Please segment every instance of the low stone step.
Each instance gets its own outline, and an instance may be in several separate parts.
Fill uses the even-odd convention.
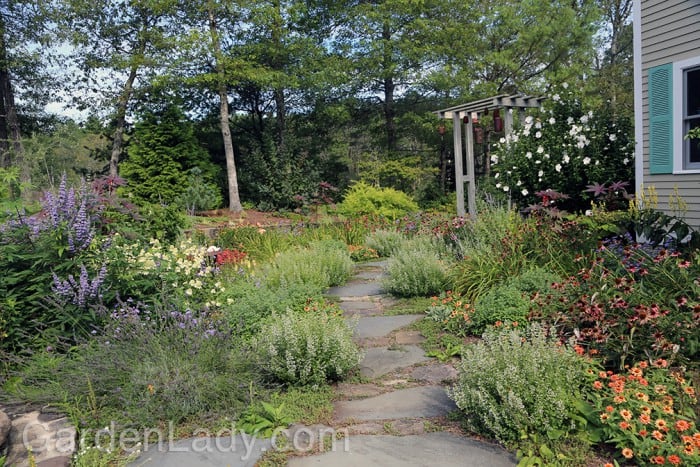
[[[468,439],[447,432],[438,432],[419,435],[397,436],[386,435],[376,436],[356,435],[349,438],[347,443],[337,443],[334,450],[311,456],[291,458],[288,465],[294,467],[331,466],[336,467],[354,467],[358,466],[375,467],[422,467],[426,466],[457,467],[508,467],[516,465],[516,459],[500,447],[482,442]]]
[[[356,300],[350,301],[344,300],[339,302],[339,306],[344,312],[344,316],[350,317],[355,316],[365,317],[368,316],[377,316],[383,314],[384,308],[380,301],[362,300]]]
[[[72,456],[76,449],[76,429],[72,426],[67,418],[54,414],[46,414],[35,410],[18,416],[12,420],[12,424],[7,441],[8,445],[7,459],[5,465],[17,467],[27,467],[31,465],[61,467],[66,467],[70,465]],[[33,458],[33,465],[30,461],[30,451]]]
[[[458,376],[458,373],[454,366],[447,364],[439,364],[435,365],[428,365],[417,367],[409,374],[414,380],[426,382],[432,384],[441,384],[447,382],[452,382],[456,380]]]
[[[430,360],[425,354],[423,349],[414,345],[407,345],[398,347],[394,349],[380,348],[372,348],[366,349],[364,358],[360,365],[360,375],[366,378],[376,378],[391,372],[423,362]]]
[[[376,281],[367,281],[359,279],[355,279],[348,281],[345,285],[332,287],[327,290],[326,294],[330,296],[345,297],[369,297],[381,295],[385,293],[380,283]]]
[[[356,273],[354,274],[354,278],[363,280],[372,281],[381,281],[385,276],[383,268],[374,266],[376,267],[360,267],[356,268]]]
[[[379,316],[361,317],[358,321],[354,332],[354,336],[361,339],[374,338],[385,336],[394,331],[409,325],[423,317],[423,315],[397,315],[395,316]]]
[[[351,420],[359,421],[410,418],[429,418],[446,415],[457,408],[453,401],[448,398],[444,388],[437,386],[425,386],[398,390],[365,399],[335,402],[334,407],[334,419],[339,422]]]
[[[268,439],[257,438],[249,435],[236,434],[235,436],[201,437],[172,441],[164,438],[161,442],[150,445],[148,451],[143,452],[129,467],[161,466],[174,467],[210,467],[217,466],[240,467],[254,467],[263,454],[272,448],[272,442]]]

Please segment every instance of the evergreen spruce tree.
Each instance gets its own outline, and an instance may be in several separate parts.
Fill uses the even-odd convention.
[[[200,146],[194,135],[193,126],[178,106],[169,104],[160,109],[148,111],[135,126],[133,135],[127,147],[127,158],[121,165],[121,175],[128,181],[128,192],[133,200],[138,203],[147,202],[169,204],[176,202],[178,198],[187,187],[189,170],[197,166],[205,177],[211,179],[216,169],[210,162],[208,153]]]

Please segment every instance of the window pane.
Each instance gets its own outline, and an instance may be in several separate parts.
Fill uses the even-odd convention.
[[[700,139],[696,138],[688,140],[689,148],[688,155],[689,153],[689,159],[688,159],[690,163],[700,163]],[[700,128],[700,118],[698,119],[694,119],[689,122],[689,130],[695,128]]]
[[[687,94],[686,107],[687,116],[700,115],[700,68],[697,69],[691,70],[686,73],[686,90]]]

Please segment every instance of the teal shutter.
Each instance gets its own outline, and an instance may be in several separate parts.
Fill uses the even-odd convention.
[[[673,172],[673,107],[672,64],[658,66],[650,69],[648,82],[649,96],[649,166],[650,174],[667,174]]]

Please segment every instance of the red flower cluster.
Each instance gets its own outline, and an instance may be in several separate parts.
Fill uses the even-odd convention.
[[[218,266],[230,264],[236,264],[240,263],[247,258],[247,253],[236,249],[225,249],[216,253],[216,263]]]

